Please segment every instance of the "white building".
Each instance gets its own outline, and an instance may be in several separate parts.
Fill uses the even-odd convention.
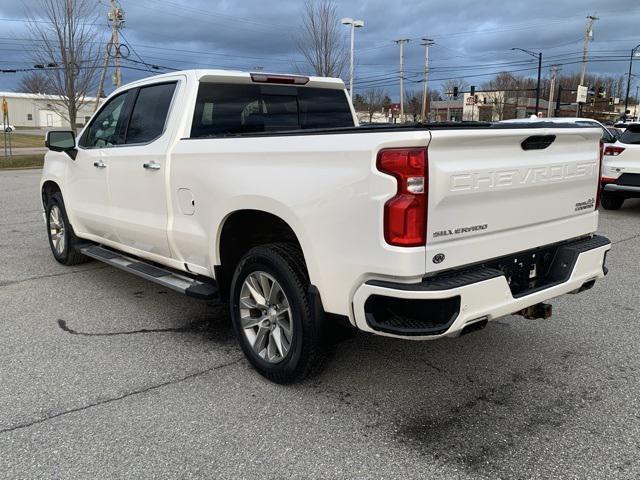
[[[63,127],[68,126],[68,122],[62,115],[66,110],[58,95],[53,95],[10,92],[0,92],[0,104],[3,98],[6,98],[9,110],[9,124],[19,127],[36,128]],[[84,125],[89,119],[93,113],[95,108],[95,97],[85,97],[85,104],[79,109],[76,121],[78,126]]]

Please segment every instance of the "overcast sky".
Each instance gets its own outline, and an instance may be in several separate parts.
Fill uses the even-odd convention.
[[[614,2],[599,0],[495,0],[473,1],[429,0],[402,1],[382,0],[355,1],[336,0],[338,15],[365,20],[365,28],[356,31],[356,92],[372,85],[383,85],[393,97],[397,97],[398,47],[392,41],[399,38],[412,38],[405,51],[406,88],[419,88],[423,64],[424,50],[420,45],[420,37],[431,37],[436,42],[431,51],[431,77],[433,86],[438,87],[443,79],[462,76],[471,84],[480,85],[501,69],[535,76],[536,60],[521,52],[510,51],[513,46],[544,52],[545,76],[551,63],[561,63],[564,72],[578,71],[587,14],[600,16],[594,27],[594,38],[590,45],[592,59],[587,72],[621,75],[627,71],[629,51],[640,42],[640,0],[618,0]],[[268,71],[291,72],[304,62],[295,47],[294,35],[298,30],[303,9],[302,0],[134,0],[122,0],[121,4],[127,14],[123,40],[146,62],[176,68],[218,68],[252,70],[261,67]],[[23,68],[32,65],[32,48],[24,22],[26,6],[36,6],[37,0],[14,1],[3,0],[0,5],[0,68]],[[15,90],[20,74],[0,74],[0,90]],[[107,34],[107,0],[96,1],[101,29]],[[149,74],[126,68],[123,73],[124,82]],[[128,66],[140,68],[140,64],[125,62]],[[346,40],[349,28],[343,27]],[[640,72],[640,60],[634,70]],[[139,60],[133,52],[130,58]]]

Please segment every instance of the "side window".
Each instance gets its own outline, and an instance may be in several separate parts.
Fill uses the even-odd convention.
[[[126,135],[126,144],[136,144],[149,142],[159,137],[163,132],[172,98],[176,87],[176,83],[165,83],[140,88],[131,116]]]
[[[102,148],[122,143],[120,133],[125,110],[125,104],[128,92],[124,92],[108,101],[95,118],[81,140],[80,145],[87,148]]]

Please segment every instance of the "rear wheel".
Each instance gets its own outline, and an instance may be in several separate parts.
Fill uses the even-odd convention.
[[[326,357],[326,352],[321,338],[319,321],[308,296],[309,283],[301,253],[295,246],[277,243],[251,249],[238,263],[232,280],[230,308],[235,333],[248,360],[259,373],[276,383],[288,383],[300,380],[322,366]]]
[[[69,266],[84,263],[91,259],[82,254],[79,249],[80,241],[75,235],[67,217],[62,196],[58,191],[50,196],[45,210],[48,236],[49,242],[53,256],[59,263]]]
[[[609,210],[617,210],[621,208],[623,204],[625,199],[622,197],[609,194],[603,192],[601,200],[601,204],[604,209]]]

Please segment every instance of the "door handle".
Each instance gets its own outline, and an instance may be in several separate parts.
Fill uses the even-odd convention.
[[[150,170],[158,170],[161,168],[160,164],[156,163],[155,161],[151,161],[151,162],[143,164],[143,168]]]
[[[100,160],[93,163],[94,167],[99,168],[105,168],[108,166],[101,160]]]

